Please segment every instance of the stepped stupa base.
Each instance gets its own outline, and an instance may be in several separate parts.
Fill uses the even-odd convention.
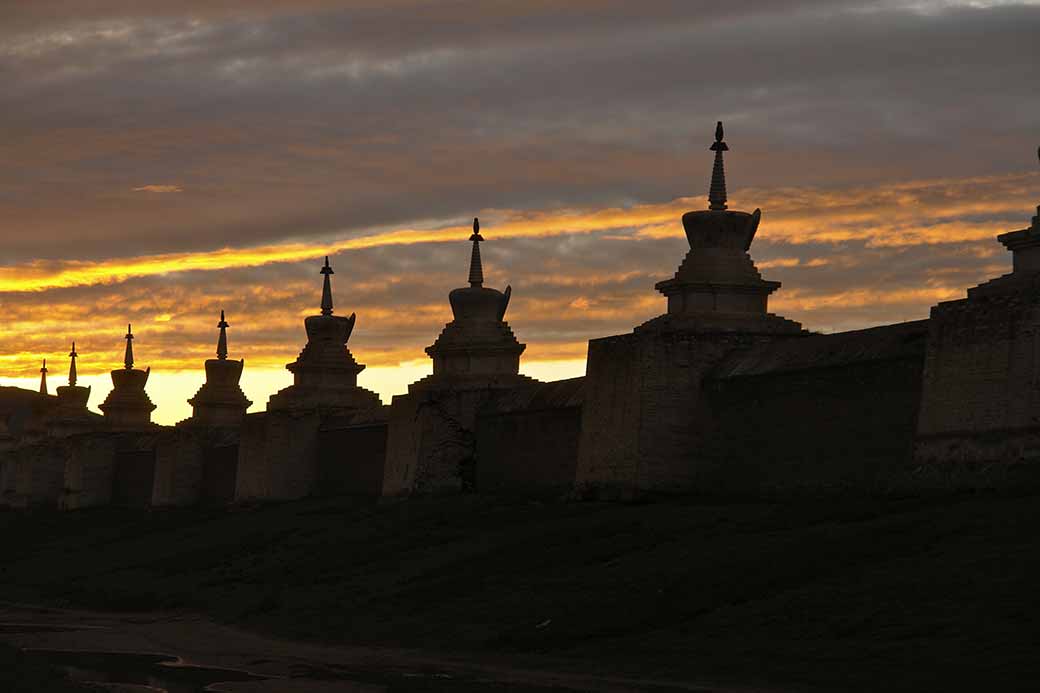
[[[325,412],[334,412],[375,408],[382,405],[378,393],[359,387],[340,390],[333,390],[292,385],[276,393],[269,398],[267,407],[268,411],[300,410],[313,410]]]

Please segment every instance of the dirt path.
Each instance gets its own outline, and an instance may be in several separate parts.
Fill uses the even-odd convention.
[[[179,613],[116,614],[0,604],[0,641],[22,648],[163,654],[177,656],[189,664],[247,671],[273,677],[270,681],[218,684],[217,690],[237,693],[277,691],[287,693],[410,690],[409,681],[422,690],[448,690],[450,681],[477,691],[477,686],[515,686],[535,689],[620,692],[631,691],[694,691],[702,693],[766,693],[765,689],[714,685],[710,683],[637,679],[572,671],[551,661],[526,658],[520,662],[485,656],[464,658],[412,650],[339,645],[333,646],[279,640],[212,622],[198,615]]]

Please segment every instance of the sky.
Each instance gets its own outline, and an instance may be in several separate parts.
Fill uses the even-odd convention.
[[[148,388],[161,424],[190,416],[188,400],[203,382],[202,362],[215,354],[219,311],[228,312],[230,357],[245,359],[243,387],[257,412],[292,376],[284,369],[304,345],[303,317],[319,312],[322,257],[331,256],[336,314],[358,313],[350,349],[366,368],[358,382],[388,400],[432,369],[424,351],[451,317],[447,293],[467,282],[470,220],[481,217],[486,285],[514,288],[507,320],[526,348],[521,371],[543,380],[582,375],[588,339],[626,332],[666,309],[653,284],[672,275],[688,249],[679,219],[686,210],[706,208],[715,121],[725,121],[730,209],[763,210],[752,254],[765,278],[783,282],[769,308],[818,332],[832,332],[927,317],[930,305],[963,296],[966,288],[1010,270],[1010,257],[993,236],[1028,226],[1040,199],[1040,1],[850,0],[500,0],[188,0],[0,1],[0,383],[35,388],[46,356],[51,389],[65,381],[70,343],[76,341],[81,384],[91,384],[94,409],[111,388],[108,371],[121,366],[126,325],[133,322],[137,366],[153,369]]]

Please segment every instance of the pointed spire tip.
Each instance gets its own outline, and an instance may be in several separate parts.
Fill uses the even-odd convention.
[[[321,314],[327,316],[333,314],[333,303],[331,290],[330,275],[334,273],[329,263],[329,257],[325,255],[325,263],[320,272],[324,276],[322,293],[321,308]]]
[[[225,318],[225,313],[222,308],[220,316],[220,320],[217,326],[219,329],[218,341],[216,354],[220,360],[226,360],[228,351],[227,346],[227,340],[226,329],[229,325]]]
[[[72,343],[72,349],[69,355],[70,357],[70,365],[68,382],[70,386],[76,386],[77,378],[76,363],[77,353],[74,340]]]
[[[479,244],[483,239],[479,232],[479,220],[475,216],[473,224],[473,233],[469,240],[473,243],[471,254],[471,258],[468,281],[472,287],[481,287],[483,282],[483,275]]]
[[[128,322],[128,328],[126,336],[125,335],[126,344],[124,356],[124,365],[125,369],[129,370],[133,368],[134,360],[132,344],[134,337],[132,334],[131,326]]]
[[[709,190],[709,210],[716,211],[722,211],[727,209],[727,197],[724,166],[723,152],[729,150],[728,146],[723,139],[724,133],[722,122],[718,120],[715,133],[715,142],[711,145],[710,150],[715,152],[712,174]]]

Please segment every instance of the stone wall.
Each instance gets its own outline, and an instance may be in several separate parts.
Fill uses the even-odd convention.
[[[46,507],[57,509],[64,486],[64,474],[66,455],[65,447],[62,440],[44,440],[22,446],[10,453],[13,462],[15,481],[13,491],[8,503],[13,507]]]
[[[578,468],[575,481],[581,493],[610,497],[628,497],[645,492],[676,493],[698,490],[700,467],[704,462],[701,449],[713,433],[714,420],[701,386],[704,380],[728,355],[767,342],[796,338],[800,336],[672,330],[638,330],[634,333],[589,341],[589,348]]]
[[[7,507],[13,505],[16,491],[17,469],[16,457],[13,453],[13,445],[11,448],[0,450],[0,507]]]
[[[153,504],[156,482],[157,435],[151,434],[123,433],[119,435],[114,458],[114,471],[112,495],[112,505],[124,507],[148,507]]]
[[[932,309],[916,455],[922,484],[961,487],[1040,483],[1040,298],[1036,281],[1023,281],[1017,290],[986,293],[987,284],[969,292],[969,299],[941,303]],[[1002,280],[991,282],[999,287]],[[1012,277],[1002,279],[1009,284]]]
[[[490,389],[445,389],[421,390],[394,398],[390,408],[386,472],[384,476],[384,495],[399,495],[413,493],[448,493],[472,489],[474,481],[475,428],[477,412],[496,392]]]
[[[69,437],[66,441],[68,448],[65,470],[65,487],[60,506],[69,510],[107,505],[112,502],[114,475],[115,471],[116,435],[107,433],[85,434]]]
[[[265,449],[266,445],[267,411],[245,415],[239,430],[239,444],[237,453],[234,500],[245,500],[263,498],[268,491],[268,474],[266,470],[267,463]]]
[[[389,407],[387,448],[382,487],[382,493],[386,496],[401,496],[410,493],[414,484],[422,425],[420,418],[420,396],[413,393],[394,396]]]
[[[237,435],[235,441],[221,444],[210,444],[203,448],[203,474],[201,482],[199,499],[201,503],[209,505],[221,505],[233,502],[235,498],[237,480],[239,453]]]
[[[387,449],[388,423],[384,421],[365,421],[354,423],[349,420],[329,422],[320,427],[318,438],[318,450],[319,478],[316,492],[321,495],[358,495],[376,497],[382,495]]]
[[[815,336],[792,342],[776,342],[736,354],[722,364],[709,381],[708,398],[717,428],[704,454],[711,461],[702,466],[701,489],[712,492],[765,496],[816,493],[887,490],[899,484],[910,468],[921,397],[923,364],[927,341],[927,321],[917,321],[871,329]]]
[[[154,476],[151,502],[152,506],[177,506],[190,505],[199,502],[202,496],[202,485],[205,461],[203,442],[198,435],[191,431],[181,428],[167,431],[159,435],[155,443]]]
[[[635,483],[639,461],[638,433],[639,429],[642,382],[639,364],[640,343],[635,334],[589,340],[578,465],[576,472],[576,484],[581,487],[632,487]]]
[[[478,414],[475,431],[476,491],[483,493],[535,495],[566,495],[573,489],[578,461],[578,451],[581,435],[583,378],[574,378],[515,391],[497,399]]]
[[[313,492],[318,475],[317,440],[321,417],[317,411],[297,410],[279,410],[246,416],[240,435],[238,470],[236,481],[236,500],[277,499],[283,500],[305,497]]]

